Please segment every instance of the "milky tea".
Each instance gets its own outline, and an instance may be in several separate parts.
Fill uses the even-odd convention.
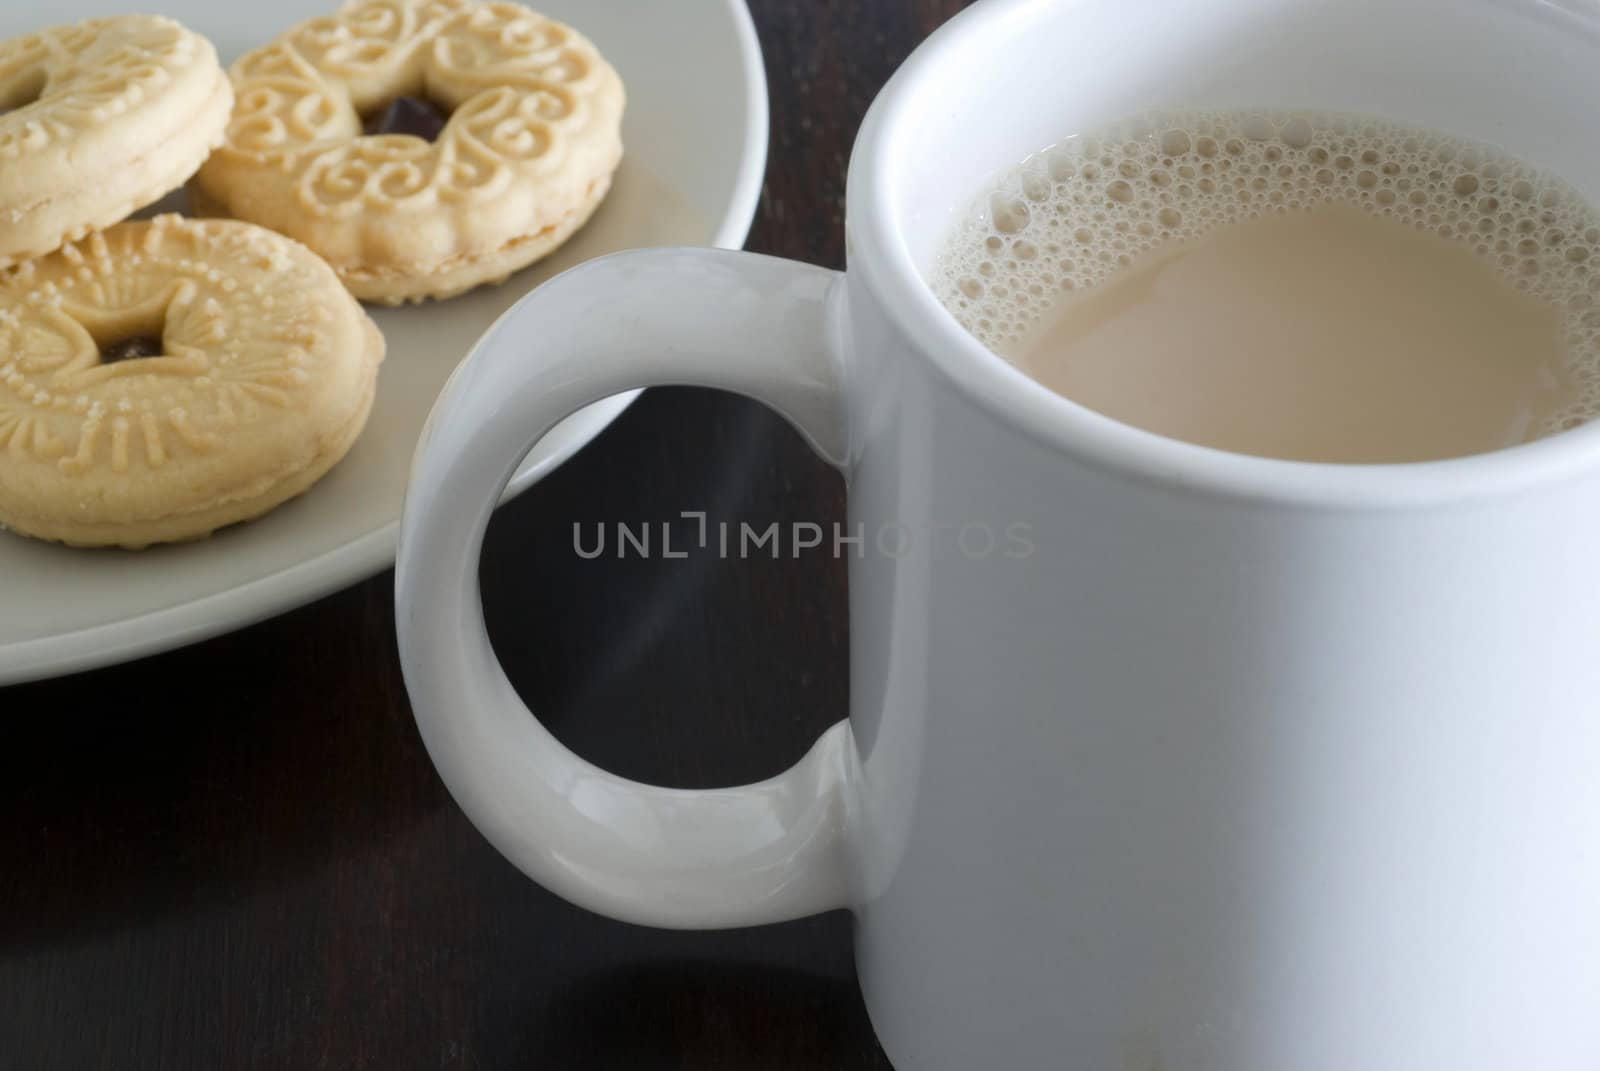
[[[1094,135],[1073,137],[1027,159],[982,196],[948,241],[931,280],[942,301],[970,333],[1042,384],[1103,414],[1167,436],[1246,454],[1326,462],[1403,462],[1474,454],[1539,438],[1594,418],[1600,406],[1600,214],[1563,180],[1488,146],[1384,120],[1330,113],[1204,111],[1145,116]]]

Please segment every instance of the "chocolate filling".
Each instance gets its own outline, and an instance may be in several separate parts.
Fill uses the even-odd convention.
[[[100,351],[101,363],[108,364],[126,360],[159,356],[164,353],[163,341],[159,338],[146,335],[138,335],[119,339],[101,346]]]
[[[448,121],[450,110],[424,98],[406,95],[396,98],[383,107],[363,117],[363,130],[366,135],[410,135],[431,142],[435,141]]]

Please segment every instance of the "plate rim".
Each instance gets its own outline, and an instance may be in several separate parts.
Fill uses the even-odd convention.
[[[0,645],[0,687],[57,677],[125,662],[183,647],[264,621],[364,581],[394,564],[399,526],[399,518],[319,555],[242,584],[172,606],[61,634]],[[769,149],[769,101],[763,54],[746,0],[721,0],[738,38],[747,109],[742,153],[728,205],[715,231],[712,246],[741,249],[755,220]],[[505,498],[521,493],[574,455],[603,431],[643,392],[636,390],[595,403],[611,409],[593,432],[518,472],[508,487]]]

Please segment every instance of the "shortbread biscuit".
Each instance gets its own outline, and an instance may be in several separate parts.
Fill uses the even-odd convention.
[[[49,252],[96,229],[108,226],[184,184],[223,137],[234,96],[211,43],[167,18],[134,15],[95,19],[0,42],[0,268]]]
[[[453,0],[357,0],[338,14],[308,21],[237,62],[231,70],[238,102],[225,139],[190,185],[199,210],[251,220],[300,240],[327,259],[357,298],[390,304],[450,295],[505,276],[550,252],[586,221],[603,198],[621,156],[622,82],[590,42],[573,30],[516,4]],[[402,96],[426,98],[451,113],[436,141],[403,134],[364,135],[362,121]]]
[[[163,216],[147,222],[128,222],[0,273],[0,524],[27,535],[77,545],[142,545],[201,537],[224,525],[257,516],[309,487],[346,453],[366,422],[384,349],[380,332],[326,264],[298,243],[248,223]]]

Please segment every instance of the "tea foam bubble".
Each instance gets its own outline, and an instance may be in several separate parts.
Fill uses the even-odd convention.
[[[1331,113],[1218,111],[1147,114],[1091,136],[1072,137],[1030,157],[982,195],[947,243],[932,280],[939,297],[969,332],[1000,355],[1012,356],[1070,293],[1098,286],[1157,246],[1197,240],[1215,228],[1270,213],[1303,212],[1328,203],[1345,203],[1464,244],[1524,291],[1560,311],[1577,400],[1549,417],[1544,434],[1570,428],[1600,415],[1600,213],[1563,180],[1489,146],[1393,122]]]

